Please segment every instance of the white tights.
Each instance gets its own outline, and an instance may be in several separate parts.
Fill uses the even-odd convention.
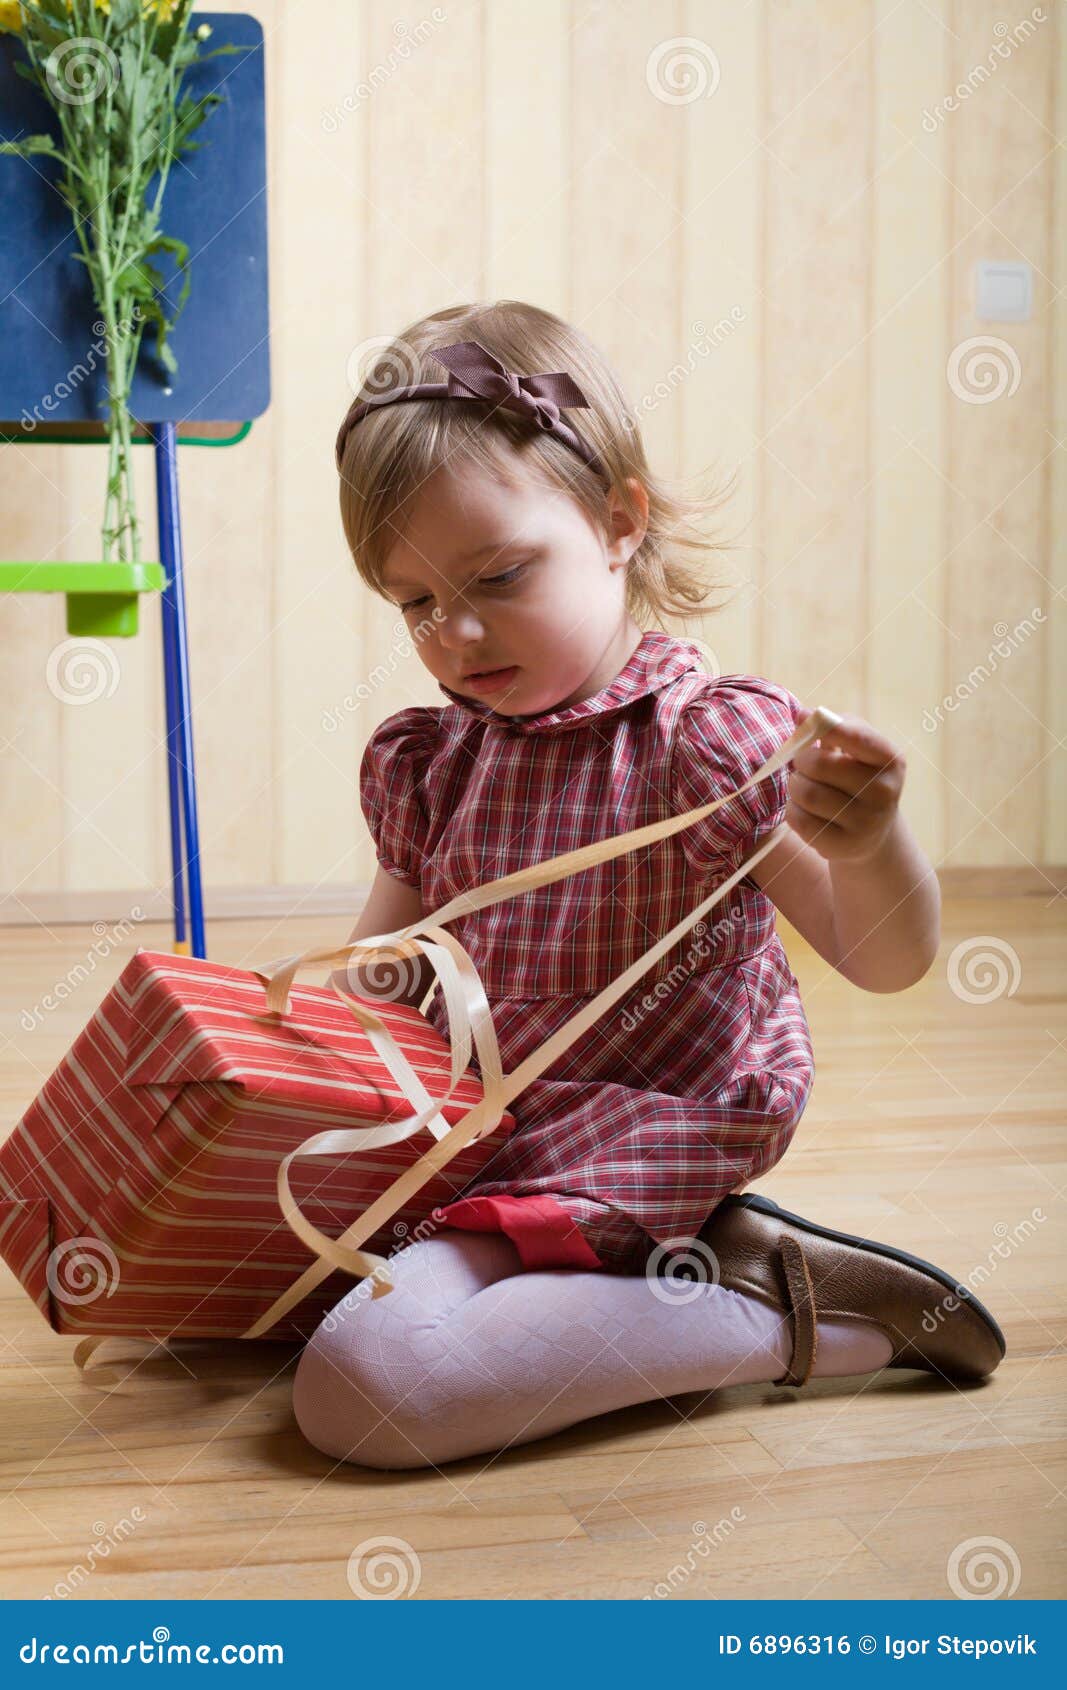
[[[570,1269],[523,1271],[517,1249],[505,1235],[449,1229],[392,1257],[393,1291],[373,1300],[355,1287],[321,1323],[302,1354],[294,1381],[293,1408],[303,1436],[330,1457],[384,1469],[423,1467],[528,1442],[600,1413],[673,1394],[778,1379],[788,1367],[792,1322],[758,1300],[712,1284]],[[864,1374],[885,1364],[892,1351],[886,1334],[863,1320],[819,1321],[816,1375]]]

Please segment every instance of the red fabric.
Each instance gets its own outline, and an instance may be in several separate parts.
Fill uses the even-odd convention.
[[[814,1079],[810,1034],[768,897],[746,878],[712,911],[704,931],[694,928],[555,1063],[511,1103],[518,1127],[461,1195],[551,1198],[569,1214],[603,1265],[624,1269],[644,1261],[648,1243],[692,1238],[725,1193],[757,1177],[783,1156]],[[361,803],[384,868],[420,891],[427,916],[465,889],[603,838],[676,815],[737,790],[793,731],[801,710],[795,695],[771,681],[748,675],[710,676],[692,643],[650,630],[610,685],[586,701],[535,716],[509,718],[442,685],[446,707],[409,707],[388,718],[372,734],[361,765]],[[493,1010],[505,1071],[512,1070],[742,862],[784,817],[788,772],[781,769],[691,829],[449,924],[476,964]],[[435,992],[426,1017],[448,1037],[443,994]]]
[[[462,1199],[435,1211],[435,1218],[446,1225],[469,1231],[498,1231],[509,1237],[517,1246],[524,1268],[528,1270],[562,1267],[597,1269],[603,1265],[567,1212],[556,1200],[548,1196],[515,1197],[503,1195]]]

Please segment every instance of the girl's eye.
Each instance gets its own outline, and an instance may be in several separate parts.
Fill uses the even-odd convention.
[[[523,563],[512,569],[494,577],[480,579],[471,585],[493,587],[510,585],[522,574],[525,567]],[[400,605],[401,611],[406,612],[418,608],[425,603],[428,594]]]
[[[525,565],[519,565],[506,572],[482,581],[480,585],[493,586],[509,585],[519,577],[523,572]]]

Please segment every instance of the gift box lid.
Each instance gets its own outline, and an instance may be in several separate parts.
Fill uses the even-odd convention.
[[[365,1114],[381,1121],[405,1119],[413,1110],[345,1004],[328,987],[293,984],[287,1013],[280,1017],[266,1011],[264,983],[246,970],[192,957],[139,949],[126,965],[112,992],[126,1027],[116,1030],[126,1046],[126,1083],[133,1085],[166,1085],[201,1082],[224,1084],[254,1100],[315,1107],[343,1118]],[[416,1008],[376,998],[367,1002],[385,1023],[432,1096],[443,1095],[448,1085],[451,1057],[445,1040]],[[460,1081],[441,1113],[449,1125],[461,1118],[483,1096],[475,1065]]]

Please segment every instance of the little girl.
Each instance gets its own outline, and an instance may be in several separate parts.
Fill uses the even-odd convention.
[[[711,930],[691,932],[511,1104],[517,1127],[479,1176],[433,1217],[438,1230],[392,1257],[393,1290],[377,1299],[343,1299],[305,1347],[294,1382],[294,1411],[305,1437],[328,1455],[380,1468],[419,1467],[525,1442],[626,1404],[734,1383],[855,1374],[898,1364],[971,1379],[992,1372],[1005,1348],[995,1321],[949,1274],[891,1247],[837,1233],[737,1191],[781,1159],[804,1109],[814,1076],[809,1028],[775,924],[776,907],[848,980],[870,991],[899,991],[926,974],[939,942],[938,881],[899,813],[904,757],[867,723],[848,717],[783,769],[672,837],[457,920],[451,930],[471,955],[486,989],[507,1074],[747,859],[784,818],[791,829],[714,909]],[[394,607],[448,704],[399,710],[371,735],[361,766],[361,803],[376,844],[379,871],[353,938],[396,931],[481,883],[735,793],[809,714],[784,686],[743,673],[712,677],[693,643],[641,627],[642,620],[693,615],[707,598],[696,506],[671,495],[648,468],[636,422],[610,369],[588,338],[545,310],[510,301],[445,310],[413,324],[378,360],[336,441],[345,534],[362,578]],[[422,1005],[430,981],[424,966],[402,991],[364,966],[341,985]],[[423,1012],[448,1037],[442,993]]]

